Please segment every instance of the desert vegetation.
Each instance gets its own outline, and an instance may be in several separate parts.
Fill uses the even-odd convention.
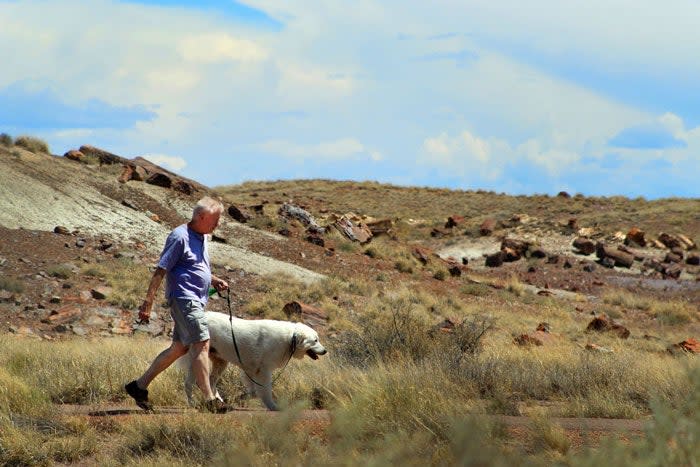
[[[379,281],[330,279],[306,285],[282,276],[261,280],[256,294],[242,304],[241,312],[265,318],[285,318],[280,314],[283,302],[295,299],[317,304],[329,311],[328,358],[292,363],[276,384],[275,391],[284,409],[280,416],[237,420],[190,411],[185,416],[161,415],[134,417],[123,422],[102,418],[85,419],[60,414],[64,404],[110,404],[125,400],[121,385],[140,372],[168,341],[143,338],[74,339],[55,342],[20,339],[7,335],[0,337],[0,461],[13,465],[80,462],[104,465],[129,464],[296,464],[418,463],[499,465],[516,460],[534,465],[549,465],[553,460],[568,465],[591,465],[606,456],[628,463],[650,456],[668,456],[683,462],[698,456],[693,436],[700,434],[700,420],[695,409],[700,388],[700,367],[692,357],[674,356],[658,348],[639,349],[632,341],[609,338],[601,341],[616,351],[599,355],[565,339],[550,347],[521,348],[512,344],[512,337],[523,325],[546,317],[552,327],[575,337],[583,321],[556,301],[545,298],[531,306],[503,307],[512,298],[526,293],[513,284],[486,292],[500,305],[470,303],[473,291],[453,299],[399,285],[387,287]],[[613,440],[594,451],[575,450],[551,417],[561,416],[620,418],[650,418],[649,435],[624,443]],[[157,406],[184,406],[181,373],[171,368],[152,385],[152,397]],[[527,436],[514,446],[496,415],[531,415]],[[330,410],[331,424],[319,430],[303,420],[300,410],[315,407]],[[223,393],[234,398],[242,389],[234,371],[228,371],[220,385]],[[436,318],[448,315],[459,324],[449,333],[435,327]]]
[[[700,331],[695,281],[700,269],[684,262],[685,280],[664,279],[651,267],[645,271],[655,288],[641,288],[639,276],[605,268],[591,256],[558,252],[545,258],[526,255],[517,263],[494,269],[485,268],[483,257],[441,259],[434,251],[466,240],[485,240],[479,228],[487,217],[495,218],[501,230],[486,239],[496,244],[516,214],[536,237],[573,235],[572,223],[595,229],[595,239],[608,239],[634,225],[651,232],[668,231],[698,239],[698,200],[568,196],[513,196],[483,191],[401,187],[368,182],[308,181],[252,182],[220,189],[226,204],[248,207],[252,214],[245,227],[224,225],[221,240],[323,274],[325,279],[302,283],[291,274],[257,275],[229,263],[213,266],[234,285],[234,314],[247,318],[300,319],[286,314],[284,305],[296,300],[323,311],[318,330],[329,353],[318,361],[292,361],[275,382],[275,397],[283,411],[272,415],[262,411],[259,400],[239,400],[243,389],[235,369],[225,373],[219,389],[231,401],[253,411],[222,415],[204,414],[186,407],[181,371],[173,366],[152,384],[150,397],[161,412],[85,416],[84,409],[136,407],[123,391],[123,384],[142,372],[156,354],[169,344],[167,309],[158,303],[151,328],[132,323],[157,257],[134,237],[126,242],[74,232],[73,224],[58,233],[0,227],[0,310],[10,332],[0,334],[0,465],[358,465],[428,464],[447,465],[695,465],[698,461],[700,366],[696,355],[673,346]],[[128,205],[127,215],[179,222],[179,215],[161,204],[160,197],[190,203],[183,193],[152,186],[132,178],[117,184],[124,171],[120,164],[105,165],[95,151],[81,162],[46,156],[49,149],[18,142],[0,136],[0,154],[20,154],[0,159],[31,178],[47,167],[41,183],[63,189],[66,182],[50,169],[59,163],[71,175],[84,172],[107,206]],[[311,233],[300,221],[277,215],[279,207],[291,200],[329,226],[342,214],[391,219],[391,229],[366,242],[352,241],[337,228]],[[560,417],[646,424],[646,432],[593,434],[562,427]],[[595,319],[610,326],[623,324],[625,333],[590,327]],[[226,312],[226,301],[214,296],[209,308]],[[447,216],[464,216],[446,233]],[[686,261],[690,248],[679,253]]]

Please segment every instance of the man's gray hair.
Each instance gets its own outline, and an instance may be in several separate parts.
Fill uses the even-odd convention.
[[[224,208],[223,204],[219,201],[215,199],[208,196],[205,196],[197,202],[193,210],[193,219],[204,213],[210,214],[217,213],[221,214],[223,212]]]

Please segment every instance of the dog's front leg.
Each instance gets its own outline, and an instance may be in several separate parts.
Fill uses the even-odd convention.
[[[186,372],[184,384],[185,391],[189,407],[195,407],[195,402],[193,396],[193,389],[196,382],[194,374],[190,365],[187,369]]]
[[[274,411],[278,410],[277,406],[273,398],[272,391],[272,380],[271,376],[264,379],[259,382],[265,386],[257,387],[257,392],[264,404],[269,410]]]

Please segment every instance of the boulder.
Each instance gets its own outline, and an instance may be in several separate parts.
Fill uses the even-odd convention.
[[[530,242],[515,239],[511,238],[505,238],[501,244],[501,250],[509,249],[515,252],[518,258],[525,256],[526,253],[530,246]]]
[[[696,244],[693,240],[686,236],[679,233],[678,237],[681,242],[682,242],[684,247],[688,250],[692,250],[697,249],[697,245]]]
[[[107,299],[111,294],[112,293],[112,289],[110,287],[106,286],[99,286],[92,289],[91,290],[91,294],[94,299],[101,300]]]
[[[502,250],[497,252],[486,256],[485,261],[485,265],[488,267],[501,267],[505,259],[505,254]]]
[[[458,226],[464,223],[464,216],[454,215],[449,217],[448,218],[446,224],[445,223],[445,228],[453,228]]]
[[[490,218],[485,220],[484,220],[481,225],[479,230],[481,235],[484,236],[488,236],[492,234],[496,226],[496,222],[494,219]]]
[[[689,338],[679,343],[671,345],[668,350],[673,353],[676,351],[679,351],[696,354],[700,353],[700,341],[694,338]]]
[[[165,188],[171,188],[173,185],[173,181],[171,177],[166,174],[162,172],[157,172],[152,174],[146,179],[146,183]]]
[[[368,221],[365,224],[374,237],[381,234],[388,234],[393,227],[394,222],[390,219],[380,219],[376,220]]]
[[[571,196],[568,192],[564,191],[560,191],[557,195],[557,197],[569,199],[567,198],[571,198]]]
[[[88,145],[84,145],[79,148],[79,152],[86,156],[90,156],[98,158],[101,164],[107,165],[118,164],[128,164],[128,159],[124,158],[101,149],[93,146]]]
[[[596,246],[594,242],[588,238],[578,237],[573,242],[573,247],[581,253],[586,255],[590,255],[596,251]]]
[[[347,217],[343,216],[333,224],[335,228],[341,232],[344,236],[353,241],[359,242],[361,244],[369,242],[373,237],[371,232],[367,227],[362,224],[355,224]]]
[[[48,322],[55,325],[62,324],[66,324],[77,320],[83,314],[80,308],[76,306],[71,304],[63,307],[51,312],[48,318]]]
[[[64,157],[70,160],[80,162],[84,159],[84,154],[78,150],[70,150],[64,154]]]
[[[433,251],[427,248],[419,246],[414,246],[411,251],[411,253],[421,264],[426,265],[429,261],[430,257],[434,256]]]
[[[60,226],[55,226],[53,232],[62,235],[70,235],[70,231],[66,227],[62,226],[58,225]]]
[[[299,301],[293,301],[284,305],[283,310],[288,319],[294,319],[299,320],[312,327],[321,326],[325,325],[328,321],[328,314],[319,308],[313,306]]]
[[[606,332],[610,332],[623,339],[627,339],[630,335],[630,331],[623,326],[616,323],[611,319],[605,316],[597,316],[587,325],[586,331]]]
[[[596,244],[596,254],[598,258],[602,261],[606,258],[610,258],[614,261],[614,265],[620,267],[630,268],[634,262],[634,256],[619,250],[605,246],[601,241]]]
[[[666,247],[670,249],[677,247],[681,247],[681,241],[676,237],[672,235],[665,233],[661,233],[657,239]]]
[[[672,252],[670,252],[666,254],[664,261],[666,263],[678,263],[682,262],[683,258],[683,256]]]
[[[305,226],[322,234],[324,230],[310,213],[300,207],[290,203],[284,203],[278,210],[279,215],[288,219],[294,219],[300,221]]]
[[[235,205],[230,205],[227,211],[230,216],[235,220],[241,223],[245,223],[251,219],[251,215],[243,208],[239,207]]]
[[[696,253],[689,255],[686,260],[686,263],[690,265],[700,265],[700,254]]]
[[[641,247],[645,247],[647,242],[646,243],[645,235],[644,231],[641,230],[636,227],[632,227],[628,232],[625,238],[625,244],[628,245],[632,243],[637,245]]]

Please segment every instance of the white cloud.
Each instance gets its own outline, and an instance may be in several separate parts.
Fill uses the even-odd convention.
[[[141,157],[153,163],[174,171],[179,172],[187,166],[187,162],[184,158],[176,156],[171,156],[163,154],[146,154]]]
[[[211,33],[195,35],[189,35],[181,39],[178,49],[184,60],[188,61],[206,63],[215,63],[229,61],[252,62],[258,62],[266,59],[268,55],[267,51],[262,47],[252,40],[235,38],[230,35],[223,32],[215,32]]]
[[[257,145],[257,149],[263,152],[283,157],[301,160],[314,158],[336,160],[351,158],[363,154],[369,154],[375,161],[377,156],[381,157],[381,155],[375,151],[368,151],[362,143],[352,138],[344,138],[333,141],[323,142],[311,145],[302,145],[287,141],[276,140],[267,142]]]

